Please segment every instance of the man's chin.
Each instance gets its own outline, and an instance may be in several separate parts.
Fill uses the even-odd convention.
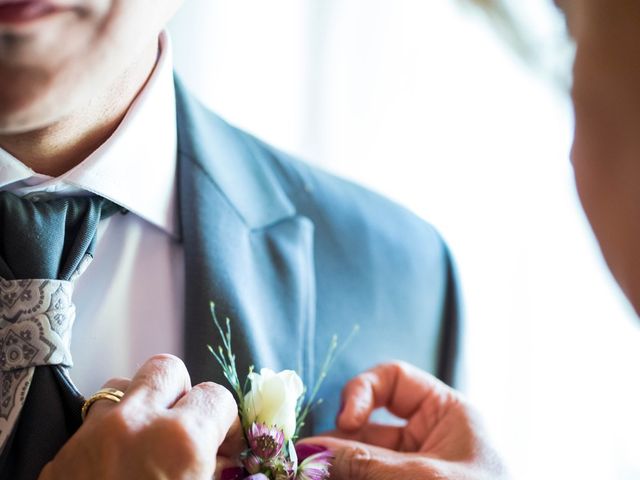
[[[32,85],[26,82],[17,82],[6,85],[0,75],[0,136],[14,135],[31,131],[42,128],[55,122],[56,118],[61,116],[61,105],[55,106],[50,95],[46,95],[46,89],[42,88],[42,82],[36,82]],[[17,84],[21,88],[16,88]]]

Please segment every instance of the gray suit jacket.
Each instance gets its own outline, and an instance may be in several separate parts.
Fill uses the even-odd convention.
[[[304,435],[332,428],[342,386],[352,376],[380,362],[399,358],[417,365],[450,382],[454,380],[460,330],[455,281],[451,261],[445,245],[433,228],[407,211],[377,195],[301,163],[225,123],[190,97],[176,80],[178,125],[181,234],[185,253],[186,277],[185,337],[186,361],[194,383],[209,380],[225,383],[220,369],[206,347],[220,341],[209,314],[210,301],[217,303],[219,316],[233,319],[234,346],[242,373],[250,366],[299,369],[307,385],[311,385],[334,333],[345,337],[357,323],[363,328],[336,365],[320,393],[326,402],[311,415]],[[33,480],[80,425],[80,408],[83,400],[59,368],[38,367],[18,425],[0,458],[0,479]]]
[[[193,99],[176,79],[178,114],[180,208],[186,265],[186,362],[195,382],[213,380],[224,384],[220,369],[207,349],[207,345],[220,343],[209,313],[209,301],[215,302],[219,318],[230,317],[241,373],[251,364],[275,369],[302,368],[304,382],[310,384],[334,333],[346,338],[356,323],[362,328],[347,351],[340,357],[320,394],[326,402],[313,414],[307,433],[332,428],[342,386],[352,376],[381,362],[396,359],[408,361],[451,383],[455,379],[460,329],[456,280],[447,248],[434,228],[399,206],[374,193],[306,165],[224,122]]]

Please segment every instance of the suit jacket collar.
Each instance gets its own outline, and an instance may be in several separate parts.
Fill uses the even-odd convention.
[[[186,270],[185,313],[185,361],[195,383],[210,379],[225,384],[221,371],[206,347],[219,344],[219,337],[211,320],[209,302],[214,301],[219,319],[232,319],[234,350],[238,358],[238,369],[242,375],[251,364],[260,367],[301,369],[304,382],[310,382],[313,369],[313,343],[315,323],[315,280],[313,256],[313,223],[299,215],[278,181],[270,154],[249,136],[230,126],[187,95],[180,83],[176,81],[178,130],[180,211]]]
[[[175,78],[176,85],[179,149],[179,155],[186,156],[213,181],[232,207],[243,220],[249,229],[258,229],[295,215],[295,208],[270,169],[264,152],[257,148],[255,144],[246,140],[246,135],[228,124],[218,116],[203,108],[201,104],[187,94],[179,79]]]

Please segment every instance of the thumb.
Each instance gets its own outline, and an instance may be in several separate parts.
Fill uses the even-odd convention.
[[[386,449],[369,445],[364,443],[330,437],[312,437],[299,442],[327,447],[334,455],[331,471],[331,480],[395,480],[403,478],[419,478],[423,480],[434,480],[443,478],[441,470],[436,468],[435,463],[426,457],[396,452]]]

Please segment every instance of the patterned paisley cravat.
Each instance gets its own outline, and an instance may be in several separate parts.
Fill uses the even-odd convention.
[[[86,267],[92,258],[99,221],[118,211],[119,207],[102,197],[38,198],[22,198],[7,192],[0,193],[0,470],[0,479],[35,480],[41,470],[80,425],[80,407],[83,400],[68,378],[67,369],[72,366],[70,350],[71,329],[75,318],[75,308],[71,299],[75,280]]]

